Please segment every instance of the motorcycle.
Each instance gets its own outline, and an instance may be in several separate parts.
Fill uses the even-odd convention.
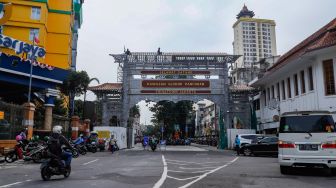
[[[92,143],[87,143],[86,146],[87,150],[93,153],[96,153],[97,151],[97,147],[95,142],[90,142]]]
[[[154,152],[156,150],[157,146],[157,145],[156,141],[150,141],[150,146],[152,151]]]
[[[87,152],[87,147],[85,146],[85,142],[83,138],[81,137],[77,138],[73,143],[75,149],[76,148],[78,152],[82,155],[85,155]]]
[[[42,152],[46,147],[46,146],[41,144],[33,147],[30,145],[26,146],[23,142],[19,141],[16,145],[14,149],[6,154],[5,157],[5,161],[9,163],[15,162],[17,160],[22,157],[25,161],[29,161],[32,160],[36,163],[41,162],[42,158]]]
[[[110,150],[112,153],[116,151],[119,151],[119,145],[118,147],[117,142],[116,140],[114,144],[110,144]]]
[[[98,147],[100,151],[104,151],[105,150],[106,140],[101,138],[99,139],[98,140]]]
[[[59,165],[65,165],[64,160],[60,159],[56,156],[50,153],[47,154],[49,159],[42,163],[40,168],[41,170],[41,176],[44,181],[46,181],[50,180],[51,176],[58,175],[62,175],[66,178],[70,176],[71,170],[71,165],[65,166],[64,170],[61,170],[61,166]]]

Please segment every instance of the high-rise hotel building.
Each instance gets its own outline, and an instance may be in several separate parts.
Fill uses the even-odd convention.
[[[234,32],[233,51],[234,55],[242,55],[242,57],[238,59],[233,69],[238,68],[246,68],[251,67],[251,63],[258,62],[260,59],[275,56],[277,55],[276,42],[275,27],[276,25],[274,20],[254,18],[254,12],[250,10],[244,5],[242,9],[237,16],[237,21],[233,25]]]

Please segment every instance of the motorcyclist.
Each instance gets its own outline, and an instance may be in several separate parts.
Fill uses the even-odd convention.
[[[113,153],[116,149],[116,143],[117,141],[114,137],[114,135],[111,135],[110,144],[111,150]]]
[[[63,150],[62,149],[63,144],[64,145],[72,150],[74,149],[70,144],[66,138],[61,134],[62,132],[62,126],[58,125],[57,125],[53,127],[52,132],[52,133],[49,138],[48,143],[49,152],[58,157],[60,160],[60,171],[64,171],[65,167],[66,167],[70,166],[72,158],[72,154],[71,152],[67,152]],[[65,162],[65,166],[64,166],[62,161],[61,160],[64,160]]]
[[[157,143],[157,139],[154,134],[151,138],[151,144],[152,144],[156,145]]]

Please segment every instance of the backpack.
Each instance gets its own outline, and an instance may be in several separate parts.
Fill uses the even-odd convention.
[[[60,137],[56,138],[55,138],[52,136],[50,136],[48,143],[48,147],[50,152],[55,155],[58,156],[60,156],[62,153],[61,145],[60,141]]]

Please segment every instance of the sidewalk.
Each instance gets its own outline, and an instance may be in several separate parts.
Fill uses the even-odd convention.
[[[217,149],[217,147],[207,145],[203,145],[194,143],[191,143],[191,146],[193,146],[208,150],[209,151],[224,152],[231,153],[234,151],[226,149],[222,150],[221,149]]]

